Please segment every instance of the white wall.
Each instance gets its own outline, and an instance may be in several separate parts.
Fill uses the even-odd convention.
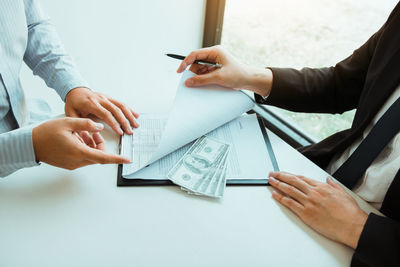
[[[174,72],[180,62],[166,57],[165,53],[179,53],[184,55],[191,51],[200,47],[202,40],[205,5],[205,0],[148,0],[144,1],[130,0],[115,0],[111,1],[97,0],[41,0],[43,8],[50,16],[67,50],[74,58],[83,75],[89,82],[93,90],[106,93],[131,105],[140,112],[153,112],[164,108],[159,106],[155,107],[150,105],[152,97],[165,98],[167,102],[172,100],[179,76]],[[22,82],[28,97],[35,96],[43,97],[49,101],[55,114],[63,112],[63,104],[53,90],[48,89],[44,83],[37,77],[33,77],[32,72],[25,66],[21,74]]]

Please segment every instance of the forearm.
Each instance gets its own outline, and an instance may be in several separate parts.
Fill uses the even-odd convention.
[[[38,164],[35,159],[35,155],[33,147],[32,134],[32,127],[27,127],[0,134],[0,177],[4,177],[20,169],[27,167],[37,166]]]
[[[28,26],[28,41],[26,51],[24,56],[24,60],[28,66],[32,69],[34,74],[40,76],[46,83],[49,87],[54,88],[63,100],[70,90],[77,87],[88,87],[87,82],[83,79],[76,66],[72,58],[66,52],[61,42],[55,29],[48,18],[43,12],[38,4],[35,0],[26,1],[25,10]]]

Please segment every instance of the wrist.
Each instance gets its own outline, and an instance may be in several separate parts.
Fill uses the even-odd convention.
[[[246,75],[246,82],[243,88],[252,91],[257,94],[264,97],[267,97],[270,93],[272,86],[273,78],[273,74],[271,70],[267,68],[266,69],[262,68],[249,68]]]
[[[68,97],[75,94],[76,93],[80,93],[78,92],[82,90],[87,91],[85,90],[91,91],[91,89],[87,87],[75,87],[71,89],[70,89],[66,95],[65,98],[66,102],[68,98]]]
[[[350,228],[349,226],[348,231],[344,236],[344,244],[354,249],[356,248],[362,232],[365,224],[367,220],[368,216],[364,211],[361,211],[359,216],[355,217],[351,223]]]

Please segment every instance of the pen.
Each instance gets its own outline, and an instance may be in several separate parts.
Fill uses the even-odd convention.
[[[202,60],[198,60],[194,61],[195,64],[206,65],[204,66],[209,66],[217,68],[221,68],[223,66],[220,64]],[[183,60],[187,57],[183,56],[174,54],[165,54],[168,56],[179,60]]]

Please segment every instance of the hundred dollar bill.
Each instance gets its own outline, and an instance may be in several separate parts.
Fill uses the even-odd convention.
[[[195,193],[202,193],[199,189],[200,187],[206,179],[211,179],[216,171],[222,160],[228,151],[229,145],[223,143],[208,137],[202,136],[194,143],[184,155],[168,173],[167,178],[179,185]]]
[[[192,195],[205,195],[211,197],[219,198],[223,197],[224,192],[226,183],[227,166],[228,162],[228,152],[224,157],[223,161],[219,165],[216,172],[215,172],[213,177],[211,178],[209,183],[207,183],[207,185],[206,189],[202,186],[206,184],[204,181],[199,191],[195,192],[192,191],[183,187],[181,187],[181,189]]]
[[[226,153],[221,163],[218,167],[208,186],[204,191],[202,189],[201,193],[208,196],[218,197],[222,197],[223,193],[225,188],[224,186],[222,187],[221,184],[225,185],[226,181],[226,174],[228,153]],[[221,190],[223,191],[216,190],[220,187],[223,188]]]
[[[180,188],[185,191],[186,191],[190,194],[199,195],[206,195],[212,197],[220,197],[216,195],[218,184],[219,186],[220,180],[224,180],[222,176],[223,170],[226,166],[225,162],[228,154],[228,149],[226,152],[216,164],[217,166],[210,171],[209,174],[204,177],[204,179],[200,180],[195,184],[193,188],[189,189],[182,187]]]
[[[224,168],[223,169],[221,176],[221,178],[217,187],[215,194],[218,197],[223,197],[226,186],[226,178],[227,172],[228,160],[226,159]]]
[[[223,161],[225,157],[228,152],[228,150],[226,150],[226,152],[218,157],[211,168],[210,172],[206,175],[202,178],[204,179],[198,181],[195,185],[193,189],[197,192],[203,193],[204,195],[210,185],[212,180],[214,179],[218,179],[218,177],[216,177],[216,174],[223,163]]]

